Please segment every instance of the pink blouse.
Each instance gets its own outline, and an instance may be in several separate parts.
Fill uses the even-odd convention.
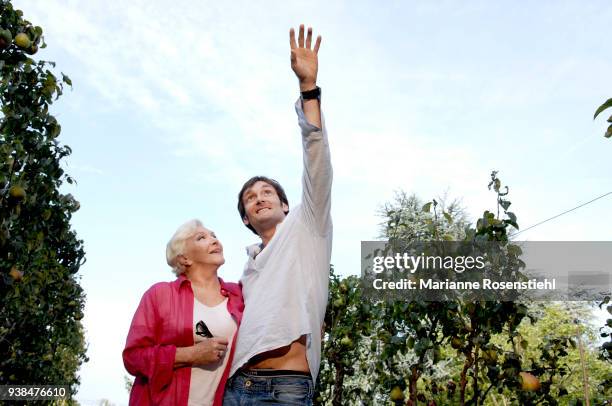
[[[186,347],[194,345],[193,332],[193,315],[194,297],[190,281],[182,274],[174,282],[161,282],[154,285],[144,294],[133,318],[123,353],[123,361],[128,372],[136,377],[130,395],[129,405],[158,405],[185,406],[188,402],[191,368],[187,367],[174,369],[176,347]],[[228,297],[227,308],[239,327],[241,321],[244,305],[240,285],[233,283],[226,283],[219,277],[222,295]],[[214,406],[221,406],[225,388],[233,358],[237,334],[235,333],[227,365],[215,394]]]

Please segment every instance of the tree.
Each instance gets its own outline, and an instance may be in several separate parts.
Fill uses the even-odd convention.
[[[410,195],[403,191],[395,192],[394,201],[385,203],[379,211],[379,216],[384,220],[380,225],[380,238],[396,238],[404,240],[432,240],[434,231],[439,232],[442,236],[446,236],[454,240],[459,240],[465,237],[465,230],[469,225],[465,210],[457,199],[447,203],[448,197],[445,195],[439,198],[440,202],[434,199],[428,206],[414,194]],[[437,210],[443,213],[439,219],[435,217],[435,213],[430,212],[432,204],[441,207]],[[430,207],[424,211],[423,207]]]
[[[81,321],[83,316],[84,294],[76,275],[85,258],[82,243],[70,226],[71,215],[80,207],[72,195],[59,192],[63,182],[74,183],[73,179],[61,170],[61,160],[71,153],[71,148],[59,144],[60,125],[50,111],[50,106],[62,93],[64,84],[71,86],[71,80],[63,74],[59,80],[50,69],[56,65],[51,62],[33,60],[30,56],[46,46],[42,35],[43,30],[23,18],[23,11],[14,9],[10,1],[0,0],[0,98],[2,113],[0,117],[0,385],[25,384],[69,385],[73,395],[79,382],[75,373],[82,362],[87,362]]]
[[[512,334],[526,313],[524,305],[512,302],[469,302],[461,299],[442,301],[404,300],[392,302],[377,301],[370,303],[364,299],[358,283],[350,279],[339,281],[332,278],[330,300],[326,322],[325,359],[322,365],[319,392],[319,402],[331,401],[335,405],[343,404],[342,399],[374,398],[382,402],[391,400],[399,404],[406,396],[411,406],[421,402],[435,402],[436,397],[459,404],[481,403],[488,391],[479,394],[477,381],[483,376],[496,384],[517,385],[520,364],[510,361],[511,353],[502,375],[501,368],[493,369],[495,363],[482,368],[481,359],[495,349],[490,342],[491,336],[504,328]],[[494,241],[504,248],[508,241],[507,227],[517,227],[515,214],[507,211],[510,204],[501,188],[501,183],[494,172],[489,187],[495,190],[498,200],[498,216],[486,210],[475,228],[470,228],[458,204],[444,205],[434,200],[423,205],[414,197],[398,194],[394,203],[385,205],[382,211],[385,221],[382,225],[384,236],[391,241],[421,242],[451,240],[478,241]],[[450,344],[459,351],[457,359],[462,359],[464,364],[459,383],[440,384],[440,378],[446,374],[439,368],[445,360],[441,351]],[[496,257],[504,256],[506,264],[514,270],[519,267],[518,251],[509,249],[504,253],[495,252]],[[351,376],[367,376],[368,384],[358,390]],[[499,219],[499,207],[503,208],[505,219]]]
[[[537,302],[530,305],[528,313],[534,316],[523,321],[517,330],[520,340],[520,351],[524,369],[534,371],[542,379],[542,387],[548,390],[549,398],[540,396],[550,404],[567,405],[584,397],[584,373],[586,373],[588,382],[587,390],[592,404],[601,404],[612,395],[612,387],[600,384],[609,378],[611,370],[609,364],[597,358],[598,354],[596,347],[596,328],[578,320],[589,320],[593,318],[593,306],[588,302]],[[502,334],[494,338],[500,348],[508,349],[508,344]],[[512,394],[507,392],[503,395],[512,399]],[[534,393],[531,397],[536,398],[538,394]],[[584,348],[582,357],[580,347]]]
[[[433,405],[452,404],[465,405],[529,404],[558,405],[578,404],[584,391],[582,376],[585,369],[591,376],[587,390],[594,400],[606,393],[597,386],[608,370],[604,362],[596,360],[593,331],[582,325],[576,325],[568,314],[554,309],[554,305],[541,309],[526,302],[505,300],[474,301],[464,297],[444,301],[408,300],[385,301],[368,300],[358,277],[340,278],[332,272],[323,346],[323,356],[317,388],[316,403],[330,405],[358,404]],[[424,204],[415,196],[398,193],[393,201],[382,208],[382,236],[390,240],[428,241],[455,240],[493,242],[487,250],[487,261],[502,271],[518,273],[522,266],[520,248],[510,241],[508,230],[518,227],[516,215],[509,210],[508,190],[493,171],[489,188],[496,193],[497,211],[485,211],[472,228],[457,203],[447,204],[434,200]],[[576,347],[578,332],[585,347],[585,357],[580,358]],[[589,318],[583,306],[577,305],[574,318]]]

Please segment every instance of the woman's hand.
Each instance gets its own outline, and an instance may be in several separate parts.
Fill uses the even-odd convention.
[[[209,364],[218,362],[224,357],[227,350],[228,340],[222,337],[213,337],[211,338],[206,338],[192,346],[188,347],[178,347],[176,351],[174,367],[176,368],[188,366]]]
[[[218,362],[225,354],[227,350],[228,341],[226,338],[218,337],[214,337],[210,338],[206,338],[202,341],[197,343],[193,346],[193,364],[198,365],[213,363]]]

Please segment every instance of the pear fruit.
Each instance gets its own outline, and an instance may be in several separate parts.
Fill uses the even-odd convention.
[[[26,49],[30,47],[31,43],[31,42],[27,34],[23,33],[20,33],[16,35],[14,40],[16,45],[21,48]]]
[[[519,372],[521,384],[521,388],[526,391],[537,391],[540,387],[541,385],[539,379],[530,373],[526,372]]]
[[[349,348],[353,346],[353,342],[350,337],[346,336],[345,336],[340,340],[340,344],[344,347],[345,347]]]
[[[390,395],[391,400],[395,402],[402,401],[404,398],[404,393],[400,387],[398,386],[396,386],[391,390]]]
[[[14,266],[13,266],[10,271],[9,274],[15,281],[20,281],[23,277],[23,272],[19,270]]]
[[[26,193],[23,187],[16,185],[15,185],[10,188],[9,192],[9,196],[13,199],[17,201],[23,200],[25,198],[26,194]]]
[[[5,29],[0,29],[0,49],[5,49],[9,47],[12,41],[12,35],[10,31]]]

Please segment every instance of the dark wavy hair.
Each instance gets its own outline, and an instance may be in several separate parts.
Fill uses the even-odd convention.
[[[247,189],[251,187],[256,183],[260,181],[264,182],[268,184],[274,188],[281,202],[289,206],[288,200],[285,192],[281,185],[275,180],[264,176],[255,176],[245,182],[240,191],[238,195],[238,202],[237,207],[240,214],[241,219],[246,219],[246,212],[245,207],[243,201],[243,196]],[[251,224],[247,224],[246,227],[250,229],[253,233],[258,234]],[[288,209],[285,213],[286,214],[290,213]]]

